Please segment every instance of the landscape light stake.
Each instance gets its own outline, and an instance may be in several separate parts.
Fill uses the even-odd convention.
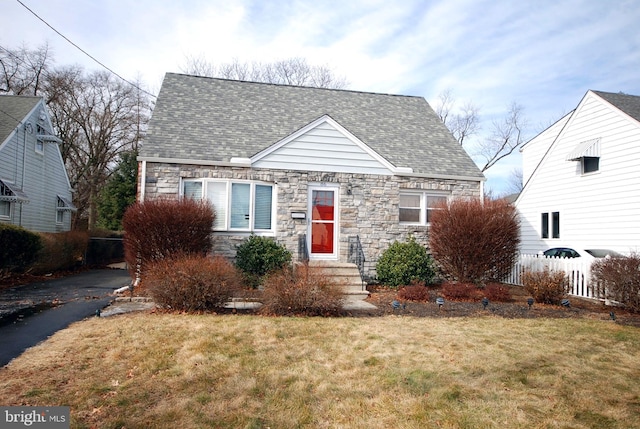
[[[530,297],[530,298],[527,299],[527,303],[529,307],[529,309],[531,309],[533,304],[534,304],[534,299]]]
[[[561,301],[561,305],[568,308],[570,307],[570,301],[568,299],[564,299]]]
[[[440,297],[439,296],[436,300],[436,303],[438,306],[440,310],[444,304],[444,298]]]
[[[489,301],[487,297],[484,297],[481,302],[482,302],[483,308],[486,310],[489,303]]]
[[[616,317],[614,312],[612,311],[611,310],[610,315],[611,320],[616,321]]]
[[[401,310],[399,309],[405,310],[406,308],[406,303],[402,303],[402,305],[399,301],[395,300],[391,304],[394,311],[395,313],[395,310]]]

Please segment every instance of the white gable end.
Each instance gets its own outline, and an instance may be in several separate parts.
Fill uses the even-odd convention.
[[[592,92],[588,92],[556,137],[533,172],[516,202],[521,222],[521,249],[526,253],[532,253],[552,247],[569,245],[586,248],[606,248],[626,253],[640,249],[640,229],[637,224],[640,217],[640,198],[638,194],[638,162],[640,158],[640,125]],[[542,213],[559,213],[559,238],[542,238]],[[582,156],[597,157],[600,162],[596,171],[583,173],[580,160]],[[523,158],[527,155],[526,148],[523,152]],[[545,139],[544,132],[539,138]]]
[[[251,160],[251,165],[255,168],[319,171],[387,175],[393,175],[396,168],[330,118],[325,116],[255,156]]]

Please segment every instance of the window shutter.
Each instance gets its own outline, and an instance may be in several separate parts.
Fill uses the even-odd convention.
[[[255,229],[271,229],[272,215],[272,186],[266,185],[256,185],[255,190],[255,198],[254,215]]]

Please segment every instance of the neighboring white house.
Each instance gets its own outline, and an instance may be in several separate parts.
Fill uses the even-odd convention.
[[[523,164],[523,190],[515,202],[521,221],[521,253],[535,253],[553,247],[607,248],[624,253],[640,250],[640,96],[594,91],[588,91],[575,109],[527,143],[521,149]]]
[[[60,232],[69,230],[71,223],[71,213],[75,208],[72,203],[72,194],[69,180],[59,148],[60,139],[53,134],[53,127],[42,97],[34,97],[2,95],[0,99],[0,223],[8,223],[20,226],[33,231],[46,232]]]

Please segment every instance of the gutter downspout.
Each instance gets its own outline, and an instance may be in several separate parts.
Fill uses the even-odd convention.
[[[145,197],[146,179],[146,160],[141,161],[140,178],[140,202],[144,202]]]
[[[26,163],[27,137],[27,128],[32,129],[31,123],[26,123],[23,127],[23,159],[22,172],[21,185],[21,189],[24,190],[25,175]],[[18,226],[22,226],[23,210],[23,206],[24,205],[20,204],[20,210],[19,221]]]

